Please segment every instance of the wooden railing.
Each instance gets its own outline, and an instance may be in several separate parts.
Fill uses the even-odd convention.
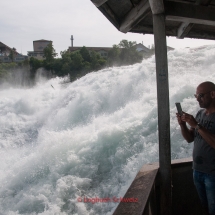
[[[125,195],[123,199],[127,199],[127,202],[120,202],[113,215],[160,215],[160,191],[159,168],[159,163],[155,163],[151,164],[144,165],[138,173]],[[172,173],[172,215],[198,215],[202,214],[201,208],[197,193],[194,186],[192,176],[192,159],[188,158],[188,159],[173,160],[171,165]]]

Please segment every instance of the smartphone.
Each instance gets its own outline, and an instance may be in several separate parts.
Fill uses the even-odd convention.
[[[178,103],[175,103],[178,113],[181,115],[183,114],[182,111],[181,104],[177,102]]]

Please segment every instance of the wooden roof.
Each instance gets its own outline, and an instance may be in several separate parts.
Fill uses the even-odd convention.
[[[164,13],[166,21],[166,36],[173,36],[179,38],[188,38],[211,39],[215,39],[215,0],[91,0],[96,6],[116,28],[120,31],[125,33],[130,32],[148,34],[153,34],[153,14],[157,14]]]

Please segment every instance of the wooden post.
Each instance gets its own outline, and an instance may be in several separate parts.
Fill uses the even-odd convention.
[[[159,170],[161,182],[160,197],[160,209],[161,215],[171,215],[171,204],[172,200],[171,189],[171,160],[170,137],[170,126],[169,103],[169,93],[168,74],[167,51],[166,41],[165,22],[165,17],[163,13],[159,14],[153,14],[153,24],[155,47],[156,68],[157,88],[158,114],[158,119],[159,141],[159,162],[160,166]]]

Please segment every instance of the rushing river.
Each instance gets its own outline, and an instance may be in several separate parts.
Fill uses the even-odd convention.
[[[157,101],[156,96],[155,58],[151,57],[139,64],[123,67],[109,68],[89,74],[74,82],[65,84],[63,79],[57,78],[46,81],[42,80],[38,81],[37,85],[31,88],[12,87],[0,88],[0,215],[16,215],[20,214],[31,215],[89,215],[111,215],[117,206],[117,202],[111,201],[99,203],[84,202],[84,198],[119,198],[123,196],[137,173],[143,164],[158,161]],[[193,49],[189,48],[171,51],[168,54],[170,97],[171,143],[172,153],[172,159],[188,157],[192,155],[192,144],[187,144],[180,135],[180,131],[175,116],[175,102],[181,102],[183,110],[194,115],[199,107],[193,95],[198,84],[208,80],[215,82],[215,46],[205,46]]]

